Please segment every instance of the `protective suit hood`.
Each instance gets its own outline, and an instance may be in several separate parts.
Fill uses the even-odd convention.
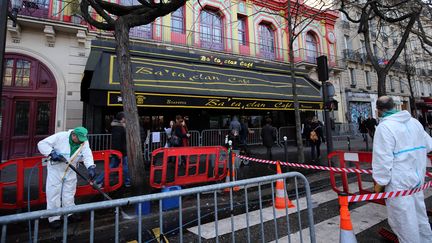
[[[408,111],[404,110],[391,115],[381,119],[384,121],[389,120],[389,121],[393,121],[403,123],[408,123],[412,117],[411,118],[411,114]]]

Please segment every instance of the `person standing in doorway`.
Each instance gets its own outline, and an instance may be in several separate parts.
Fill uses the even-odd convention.
[[[382,96],[377,100],[376,105],[381,121],[377,128],[373,144],[372,171],[372,176],[376,183],[374,190],[376,193],[383,192],[390,192],[407,190],[421,187],[425,181],[427,161],[427,153],[432,151],[432,138],[425,132],[423,127],[417,119],[411,117],[409,111],[396,111],[393,99],[387,96]],[[420,191],[412,195],[386,199],[386,205],[389,224],[401,243],[415,243],[432,242],[432,233],[427,214],[424,199],[424,192]]]
[[[49,156],[50,161],[48,163],[47,168],[46,193],[47,209],[54,209],[62,207],[75,206],[74,199],[76,189],[77,180],[76,173],[64,162],[67,162],[76,167],[81,160],[87,169],[90,180],[93,180],[96,175],[94,162],[92,153],[87,140],[87,129],[83,127],[77,127],[72,130],[59,132],[40,141],[37,146],[40,153],[45,156]],[[50,228],[58,229],[61,226],[60,215],[56,216],[52,216],[48,218]],[[72,220],[81,220],[77,214],[67,216]]]
[[[125,128],[126,124],[126,121],[124,112],[120,112],[116,114],[115,119],[111,123],[111,134],[112,138],[111,147],[114,150],[119,150],[122,154],[122,166],[124,182],[125,187],[130,187],[131,183],[129,174],[128,161],[127,151],[126,132]],[[116,155],[111,155],[110,160],[110,168],[116,168],[120,165],[120,160]],[[104,177],[104,171],[97,177],[96,182],[99,187],[103,187]]]
[[[276,134],[277,136],[276,128],[271,125],[272,121],[271,118],[266,118],[266,123],[264,127],[262,128],[261,135],[263,143],[267,150],[266,155],[268,160],[273,160],[272,153],[272,148],[276,140]]]

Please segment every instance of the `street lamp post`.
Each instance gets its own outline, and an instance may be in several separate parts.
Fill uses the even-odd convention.
[[[0,0],[0,137],[1,139],[2,121],[3,115],[1,110],[2,100],[2,93],[4,73],[4,59],[6,39],[7,24],[7,20],[8,16],[13,20],[14,26],[16,25],[16,18],[18,13],[22,6],[23,2],[22,0],[11,0],[11,9],[12,9],[11,13],[8,13],[9,6],[8,5],[8,0]],[[2,155],[2,145],[0,139],[0,162]]]

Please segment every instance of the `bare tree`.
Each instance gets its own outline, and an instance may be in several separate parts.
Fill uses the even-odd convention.
[[[432,15],[431,1],[417,0],[365,0],[361,1],[355,0],[338,0],[339,9],[346,17],[351,22],[358,24],[358,33],[363,35],[365,43],[365,48],[370,61],[378,76],[378,96],[386,95],[386,78],[390,70],[397,60],[410,37],[415,37],[419,39],[423,48],[429,53],[432,46],[432,36],[427,32],[430,32],[430,23]],[[390,59],[384,62],[375,57],[370,44],[380,39],[388,39],[389,34],[382,30],[389,28],[393,30],[392,34],[397,36],[397,45]]]
[[[81,14],[88,23],[99,29],[109,31],[114,31],[114,36],[117,44],[116,51],[116,57],[118,65],[118,72],[120,80],[123,108],[127,124],[126,129],[128,154],[132,185],[138,189],[138,193],[142,191],[145,185],[143,153],[141,146],[140,132],[137,107],[132,74],[129,41],[129,36],[130,28],[148,24],[152,22],[157,18],[168,14],[176,10],[185,4],[187,0],[161,0],[157,1],[151,0],[137,0],[137,5],[126,5],[121,3],[117,4],[102,0],[82,0],[80,4]],[[97,13],[98,17],[94,18],[90,11],[94,11]]]
[[[275,15],[279,15],[286,19],[288,23],[288,51],[290,63],[290,75],[292,79],[292,91],[294,103],[295,120],[296,130],[297,154],[299,163],[304,163],[305,160],[304,155],[304,149],[301,131],[301,122],[299,102],[297,91],[297,82],[296,63],[294,62],[295,54],[294,45],[298,38],[308,26],[322,16],[326,12],[331,10],[333,5],[324,0],[309,0],[305,1],[301,0],[288,0],[285,8],[286,14],[282,14],[268,11],[260,10],[260,12],[264,12]]]

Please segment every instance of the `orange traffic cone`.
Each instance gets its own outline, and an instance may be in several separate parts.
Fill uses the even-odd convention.
[[[340,213],[340,243],[357,243],[357,241],[355,235],[353,231],[353,228],[350,217],[350,213],[348,207],[348,198],[346,194],[339,195]]]
[[[280,179],[276,181],[276,192],[275,205],[274,205],[276,209],[285,209],[286,207],[291,208],[295,207],[295,205],[289,200],[288,196],[285,197],[284,180],[285,179]],[[281,169],[279,161],[277,161],[277,174],[282,174]]]
[[[226,181],[226,182],[230,182],[230,177],[232,182],[236,181],[236,176],[235,160],[235,153],[232,153],[232,176],[229,169],[227,174]],[[239,191],[240,189],[240,187],[238,186],[234,186],[233,189],[233,191]],[[229,192],[230,190],[229,188],[225,188],[224,190],[225,192]]]

